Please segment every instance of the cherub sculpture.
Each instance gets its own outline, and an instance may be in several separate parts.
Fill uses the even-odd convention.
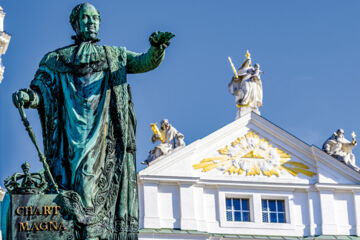
[[[231,61],[231,57],[229,60],[232,66],[234,72],[234,76],[229,84],[229,92],[236,97],[235,98],[236,105],[239,109],[237,113],[236,118],[237,119],[252,111],[260,115],[260,112],[258,108],[262,106],[262,101],[263,95],[262,84],[260,74],[264,73],[260,69],[260,65],[256,63],[253,68],[249,51],[246,54],[246,59],[238,70],[237,73]]]
[[[167,154],[176,148],[180,147],[185,146],[184,137],[184,135],[175,129],[168,121],[168,119],[163,119],[161,122],[161,130],[158,129],[156,124],[151,124],[152,129],[154,133],[152,137],[151,136],[151,141],[154,143],[159,140],[162,142],[154,148],[154,149],[149,152],[149,156],[148,157],[142,164],[147,164],[148,166],[150,162],[155,159],[163,155]]]
[[[344,131],[343,129],[339,129],[335,132],[334,132],[332,136],[328,139],[326,141],[323,145],[323,150],[330,155],[343,162],[350,167],[356,170],[356,171],[360,171],[360,168],[356,166],[354,153],[353,155],[352,150],[357,144],[357,142],[355,138],[356,136],[354,132],[352,134],[352,141],[347,140],[344,136]]]

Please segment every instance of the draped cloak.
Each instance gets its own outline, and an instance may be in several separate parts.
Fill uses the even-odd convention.
[[[123,47],[100,46],[90,42],[84,42],[56,50],[45,55],[41,62],[30,87],[40,95],[40,101],[38,109],[41,120],[45,153],[53,176],[62,191],[59,198],[62,206],[75,221],[77,239],[97,238],[102,239],[137,239],[138,227],[138,202],[136,176],[135,145],[136,119],[131,98],[130,88],[126,79],[126,73],[139,73],[149,71],[157,67],[161,62],[164,56],[164,51],[156,47],[150,47],[147,53],[140,54],[128,51]]]

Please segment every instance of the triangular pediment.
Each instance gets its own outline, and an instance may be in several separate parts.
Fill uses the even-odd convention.
[[[169,154],[153,161],[150,166],[139,173],[139,177],[164,177],[184,179],[195,179],[202,181],[237,182],[293,184],[314,184],[318,183],[341,184],[360,184],[360,174],[317,148],[307,144],[277,126],[264,118],[254,113],[250,113],[209,135]]]

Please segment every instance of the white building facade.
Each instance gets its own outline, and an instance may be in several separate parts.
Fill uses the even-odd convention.
[[[158,158],[138,174],[140,214],[141,229],[139,239],[258,239],[360,239],[360,174],[316,147],[307,144],[255,113],[249,113],[212,134],[166,156]]]

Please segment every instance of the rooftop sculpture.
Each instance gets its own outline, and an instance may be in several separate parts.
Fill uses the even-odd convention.
[[[357,145],[356,136],[354,132],[352,134],[352,139],[351,141],[347,140],[344,136],[344,131],[343,129],[339,129],[335,132],[334,132],[332,136],[327,139],[323,145],[323,150],[330,155],[357,171],[360,171],[360,167],[356,166],[355,156],[352,152],[352,149]]]
[[[235,96],[235,101],[238,111],[236,115],[236,119],[241,117],[252,111],[260,115],[259,107],[262,107],[263,92],[261,79],[260,74],[264,73],[260,69],[260,65],[256,63],[253,67],[251,57],[248,51],[245,56],[246,58],[240,68],[236,71],[230,57],[229,58],[230,63],[234,73],[234,75],[231,81],[228,86],[231,94]]]
[[[1,83],[3,79],[3,75],[5,68],[2,64],[1,56],[6,53],[11,37],[10,35],[5,32],[4,31],[4,22],[5,14],[1,6],[0,9],[0,83]]]
[[[174,150],[176,148],[185,146],[184,137],[184,135],[178,131],[169,123],[167,119],[163,119],[161,122],[161,130],[159,130],[156,124],[156,123],[150,125],[154,133],[151,139],[152,142],[154,143],[159,140],[162,142],[154,148],[154,149],[149,152],[149,156],[148,157],[142,164],[147,164],[148,166],[150,162],[159,157],[167,154]]]

